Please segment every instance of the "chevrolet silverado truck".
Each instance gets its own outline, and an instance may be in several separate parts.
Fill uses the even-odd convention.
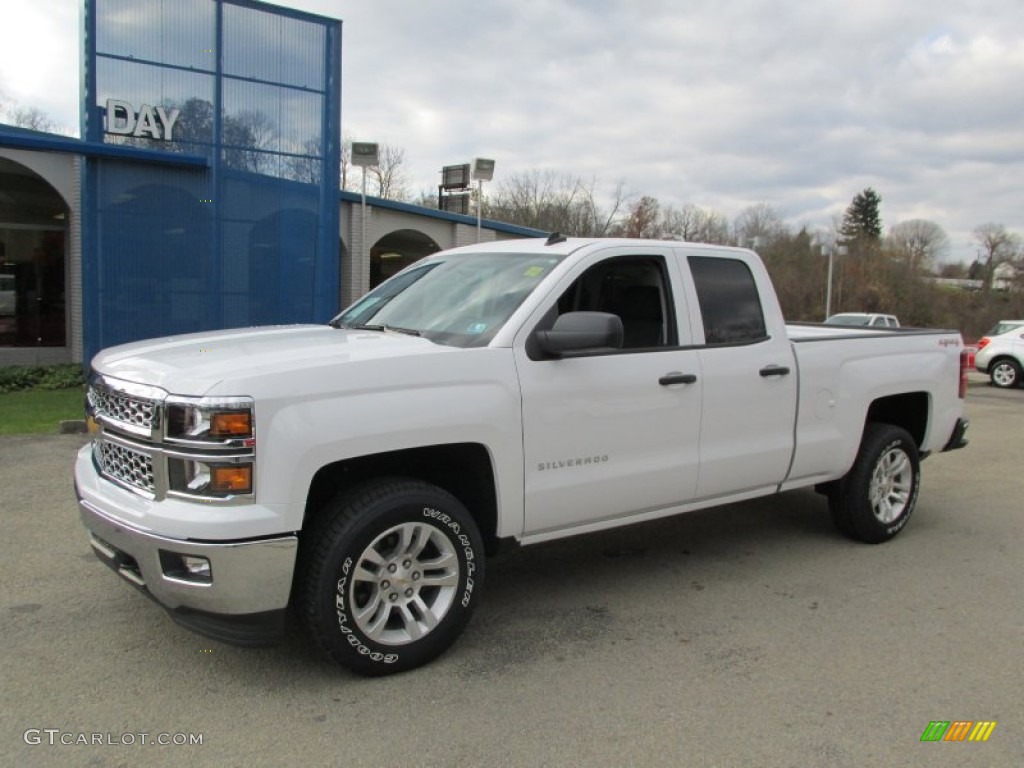
[[[82,520],[98,557],[190,629],[239,645],[271,643],[297,621],[326,656],[360,674],[377,675],[409,669],[431,660],[451,645],[481,600],[488,557],[505,544],[527,545],[806,487],[822,492],[839,532],[868,543],[884,542],[903,530],[918,500],[922,457],[964,446],[966,367],[958,331],[786,326],[766,269],[756,254],[744,249],[677,242],[552,237],[546,239],[494,242],[440,252],[409,266],[325,324],[238,329],[137,342],[102,351],[92,360],[86,403],[92,439],[76,456],[75,485]]]

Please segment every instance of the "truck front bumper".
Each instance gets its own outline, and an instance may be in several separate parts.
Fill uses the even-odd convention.
[[[135,527],[105,512],[94,499],[85,498],[79,487],[80,478],[75,481],[81,519],[90,536],[90,543],[97,557],[132,585],[164,607],[175,621],[199,633],[237,645],[262,645],[280,640],[285,631],[285,622],[298,546],[297,536],[288,535],[237,541],[197,541],[164,537]]]

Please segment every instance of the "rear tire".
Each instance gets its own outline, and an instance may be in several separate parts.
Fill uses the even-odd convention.
[[[1022,381],[1022,372],[1021,367],[1015,360],[1008,358],[1002,358],[993,362],[990,367],[990,379],[993,386],[1000,388],[1013,388],[1019,386]]]
[[[893,425],[872,423],[867,425],[855,462],[846,476],[838,482],[833,493],[829,494],[829,506],[835,524],[842,533],[854,539],[868,543],[881,543],[892,538],[903,529],[915,507],[920,487],[920,461],[916,444],[906,431]]]
[[[303,537],[301,568],[296,600],[307,634],[327,657],[358,674],[377,676],[403,671],[425,664],[445,651],[457,638],[480,600],[484,577],[483,542],[471,514],[453,495],[435,486],[412,479],[385,478],[368,482],[329,502]]]

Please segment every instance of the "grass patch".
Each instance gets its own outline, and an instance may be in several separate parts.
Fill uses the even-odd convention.
[[[84,389],[80,386],[51,390],[38,389],[12,392],[0,394],[0,435],[58,433],[61,420],[84,419]]]

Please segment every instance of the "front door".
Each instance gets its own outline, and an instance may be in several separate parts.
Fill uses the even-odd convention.
[[[689,341],[688,313],[678,307],[677,270],[667,268],[666,254],[654,250],[635,249],[596,254],[565,280],[544,321],[553,323],[555,315],[570,311],[603,311],[620,315],[624,324],[624,349],[574,358],[532,359],[522,339],[517,339],[515,355],[522,390],[525,468],[525,535],[542,535],[590,523],[598,523],[684,503],[694,497],[697,482],[702,385],[698,372],[698,351],[680,347]]]

